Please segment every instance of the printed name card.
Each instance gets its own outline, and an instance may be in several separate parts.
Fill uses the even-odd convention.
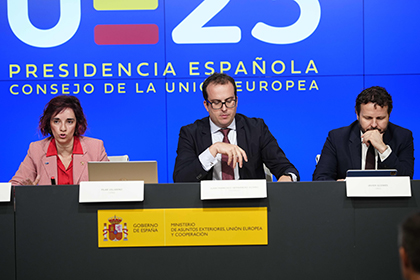
[[[260,180],[202,180],[200,186],[201,200],[220,199],[233,199],[256,198],[267,198],[267,184],[266,180],[262,179]]]
[[[117,202],[140,201],[144,201],[144,181],[90,181],[88,182],[81,182],[79,188],[79,203],[94,202]]]
[[[384,177],[346,177],[346,187],[347,197],[411,197],[411,184],[409,176],[388,176]]]
[[[0,202],[10,202],[11,200],[11,183],[0,183]]]

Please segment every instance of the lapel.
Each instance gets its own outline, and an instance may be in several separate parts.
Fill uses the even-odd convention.
[[[199,129],[199,133],[198,137],[200,137],[200,139],[198,139],[198,145],[199,150],[198,153],[200,153],[212,145],[212,138],[210,130],[210,124],[209,117],[207,117],[203,119],[198,123]]]
[[[389,145],[392,139],[392,133],[390,129],[391,129],[392,124],[390,123],[388,123],[388,125],[387,129],[384,134],[383,138],[383,142],[387,145]]]
[[[351,167],[352,165],[354,169],[361,169],[361,144],[360,131],[359,126],[357,121],[353,123],[353,127],[350,132],[349,143],[350,158],[351,162]],[[343,151],[338,151],[338,153],[342,152]]]
[[[202,119],[197,122],[197,130],[196,139],[197,137],[196,150],[197,154],[201,153],[205,150],[212,145],[212,138],[210,128],[210,124],[209,117],[207,117]],[[213,175],[213,168],[211,168],[205,177],[206,180],[211,180]]]
[[[236,124],[237,140],[237,145],[244,150],[247,154],[248,155],[246,147],[248,147],[247,143],[247,139],[245,134],[244,121],[243,117],[239,114],[236,114],[235,119]],[[242,169],[241,167],[239,170],[239,174],[240,178],[245,178],[245,169],[246,163],[244,160],[244,164]]]
[[[235,119],[236,123],[237,137],[237,143],[239,147],[240,147],[246,152],[247,143],[247,139],[245,133],[244,125],[244,121],[241,115],[240,114],[236,114]]]
[[[84,142],[83,137],[79,137],[81,145],[83,150],[83,154],[74,154],[73,157],[73,183],[76,184],[81,181],[81,179],[82,175],[86,172],[87,166],[87,149],[85,141]]]
[[[54,177],[57,181],[57,156],[50,156],[48,157],[46,156],[49,145],[51,141],[51,139],[47,140],[46,140],[42,148],[43,149],[42,164],[43,167],[45,172],[46,173],[48,178]]]

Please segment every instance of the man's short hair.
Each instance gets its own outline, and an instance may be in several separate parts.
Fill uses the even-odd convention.
[[[204,100],[208,100],[208,95],[207,88],[209,84],[219,84],[223,85],[229,83],[233,84],[234,90],[234,94],[236,98],[237,94],[237,89],[236,84],[233,78],[228,75],[224,73],[220,73],[214,72],[211,76],[207,77],[205,81],[203,82],[202,89]]]
[[[391,112],[393,107],[392,103],[392,99],[391,95],[387,92],[385,88],[378,86],[375,86],[365,89],[357,96],[356,101],[356,107],[355,105],[357,115],[361,114],[360,113],[360,110],[361,104],[366,104],[370,102],[380,106],[381,107],[388,106],[388,114],[389,116]]]
[[[412,266],[412,267],[416,272],[420,273],[420,211],[408,217],[400,226],[399,229],[399,246],[403,247]]]

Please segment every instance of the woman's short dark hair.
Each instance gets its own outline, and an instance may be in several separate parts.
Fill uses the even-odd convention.
[[[230,83],[233,85],[234,89],[234,94],[236,98],[237,94],[237,89],[236,84],[233,78],[228,75],[224,73],[220,73],[214,72],[211,76],[207,77],[203,83],[202,88],[202,89],[204,100],[208,100],[208,94],[207,89],[208,85],[212,83],[216,84],[220,84],[222,85]]]
[[[64,95],[60,95],[53,98],[45,105],[44,109],[43,114],[40,118],[39,125],[39,129],[43,136],[52,135],[51,127],[50,124],[51,118],[55,116],[64,110],[68,108],[72,109],[75,115],[76,119],[76,128],[73,136],[78,136],[84,134],[87,128],[87,122],[82,108],[80,102],[78,98],[74,96]]]
[[[385,88],[378,86],[375,86],[365,89],[357,96],[356,101],[356,107],[355,105],[357,115],[361,114],[360,113],[361,108],[361,104],[366,104],[370,102],[371,102],[378,105],[383,108],[384,106],[388,106],[388,114],[389,116],[391,112],[393,107],[391,95],[387,92]]]

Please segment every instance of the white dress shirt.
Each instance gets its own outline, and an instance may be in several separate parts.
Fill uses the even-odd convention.
[[[381,154],[376,148],[374,149],[375,153],[375,170],[379,169],[378,168],[378,155],[381,162],[382,162],[387,159],[387,157],[391,154],[392,150],[390,146],[388,145],[387,144],[387,149]],[[368,149],[368,146],[364,143],[362,142],[362,158],[361,169],[364,170],[365,170],[366,162],[366,157]],[[363,132],[361,132],[361,135],[363,135]],[[362,141],[362,137],[361,140]]]
[[[222,158],[221,154],[217,154],[215,158],[210,152],[208,147],[206,150],[199,155],[199,159],[205,171],[209,171],[213,166],[213,180],[222,180],[222,169],[221,171],[222,165]],[[210,128],[212,137],[212,143],[223,142],[224,135],[219,129],[223,129],[214,124],[209,117],[210,124]],[[237,145],[237,140],[236,123],[235,118],[228,127],[230,130],[228,134],[228,139],[231,144]],[[234,169],[234,176],[235,180],[240,179],[239,172],[239,164],[237,163]]]

